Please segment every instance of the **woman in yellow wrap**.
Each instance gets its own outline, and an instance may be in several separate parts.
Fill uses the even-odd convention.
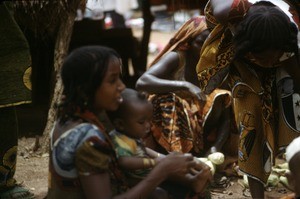
[[[298,29],[296,23],[299,19],[295,10],[289,2],[280,1],[262,1],[258,2],[243,0],[210,0],[207,5],[205,11],[208,26],[211,32],[202,49],[200,61],[197,66],[197,72],[200,86],[205,93],[210,93],[219,86],[230,87],[233,97],[233,104],[236,122],[240,132],[239,151],[239,167],[241,171],[248,175],[250,190],[253,198],[264,198],[264,184],[266,183],[276,156],[293,138],[299,136],[300,125],[300,111],[299,107],[300,99],[299,95],[300,73],[297,40]],[[282,10],[285,6],[287,10]]]

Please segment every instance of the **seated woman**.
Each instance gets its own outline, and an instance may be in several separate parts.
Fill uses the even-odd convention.
[[[228,139],[229,137],[239,137],[234,135],[234,128],[231,128],[231,102],[231,96],[230,92],[226,90],[216,89],[212,94],[207,96],[203,94],[198,86],[199,85],[195,68],[198,62],[201,48],[209,33],[204,18],[200,16],[192,18],[183,25],[153,62],[148,70],[137,81],[136,88],[154,95],[151,95],[150,99],[153,104],[154,110],[152,134],[156,142],[151,142],[151,137],[147,139],[149,147],[161,152],[179,151],[184,153],[190,152],[195,155],[200,156],[221,150],[227,140],[233,141],[238,139]],[[237,156],[237,142],[229,145],[234,146],[231,150],[228,155]]]
[[[104,127],[98,118],[99,114],[105,111],[113,111],[117,109],[123,100],[121,93],[126,87],[120,79],[121,67],[122,63],[119,55],[113,50],[107,47],[95,46],[85,46],[74,50],[66,59],[62,67],[61,75],[64,88],[61,103],[57,106],[58,116],[57,121],[54,126],[50,138],[50,152],[48,194],[47,198],[51,199],[70,198],[104,199],[113,198],[148,198],[151,194],[162,182],[171,177],[181,177],[183,183],[191,186],[199,181],[206,182],[210,177],[202,172],[201,165],[196,163],[190,154],[183,154],[175,153],[169,154],[158,164],[151,170],[149,174],[134,187],[129,187],[118,163],[114,148],[112,141]],[[199,168],[195,174],[193,179],[186,176],[190,169],[195,167]],[[203,190],[193,190],[200,193]]]

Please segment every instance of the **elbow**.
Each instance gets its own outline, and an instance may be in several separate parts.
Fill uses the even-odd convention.
[[[147,82],[145,77],[144,76],[144,75],[140,77],[137,81],[135,86],[138,91],[145,91],[145,88],[147,84],[145,83]]]
[[[137,81],[135,86],[136,90],[146,92],[150,94],[152,94],[156,92],[157,85],[156,80],[157,78],[154,76],[150,74],[143,74]]]

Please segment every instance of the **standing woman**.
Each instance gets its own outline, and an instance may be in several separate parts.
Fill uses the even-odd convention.
[[[210,93],[216,85],[226,84],[231,88],[234,100],[233,105],[237,124],[240,132],[239,151],[239,169],[249,177],[250,192],[253,198],[264,198],[264,184],[266,183],[276,156],[280,153],[282,148],[286,147],[294,137],[299,136],[300,126],[297,118],[300,114],[300,110],[296,108],[299,101],[300,72],[297,39],[298,30],[294,20],[298,22],[299,16],[288,15],[271,1],[261,1],[253,4],[245,0],[210,0],[206,7],[205,13],[208,25],[212,31],[201,52],[201,57],[197,67],[197,72],[200,85],[204,92]],[[279,1],[287,5],[284,1]]]
[[[50,149],[51,149],[50,157],[48,198],[52,199],[69,198],[107,199],[110,198],[147,198],[156,187],[166,179],[175,175],[184,176],[189,173],[191,167],[195,167],[200,171],[184,181],[187,183],[196,183],[201,184],[199,181],[206,183],[210,175],[205,176],[200,164],[198,165],[193,161],[193,157],[188,154],[184,155],[180,154],[170,154],[151,171],[148,176],[130,190],[117,162],[115,152],[110,138],[103,126],[98,119],[98,115],[103,111],[112,111],[116,110],[122,101],[121,92],[126,88],[120,78],[121,68],[121,58],[115,51],[109,48],[98,46],[86,46],[74,50],[66,59],[62,67],[61,73],[64,89],[62,102],[58,107],[59,116],[51,135]]]

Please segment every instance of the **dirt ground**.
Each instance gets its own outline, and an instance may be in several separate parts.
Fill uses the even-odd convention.
[[[43,154],[39,150],[33,154],[32,150],[31,150],[35,142],[35,138],[19,138],[19,143],[16,172],[15,177],[17,181],[32,191],[35,195],[37,199],[41,199],[45,198],[47,194],[48,179],[48,164],[49,156],[47,153]],[[235,199],[246,198],[250,198],[250,194],[248,189],[245,189],[242,185],[242,178],[227,178],[227,180],[223,177],[227,183],[226,182],[225,188],[211,188],[211,198],[213,199],[230,198]],[[271,199],[275,199],[287,194],[291,192],[282,185],[280,185],[275,188],[271,188],[266,191],[266,198]]]

